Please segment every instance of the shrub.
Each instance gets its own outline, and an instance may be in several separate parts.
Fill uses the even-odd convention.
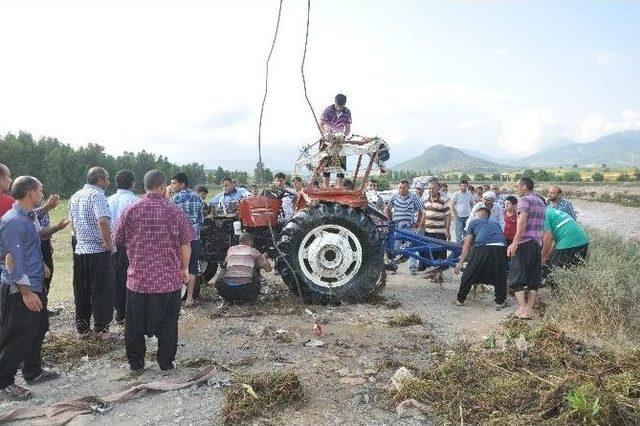
[[[599,172],[595,172],[592,176],[592,180],[595,182],[600,182],[604,181],[604,176],[603,174]]]
[[[635,244],[615,234],[590,230],[591,238],[588,257],[582,267],[555,271],[552,277],[557,286],[552,293],[546,315],[551,321],[584,337],[601,340],[608,340],[607,345],[620,348],[640,344],[640,304],[636,301],[640,300],[640,248]]]

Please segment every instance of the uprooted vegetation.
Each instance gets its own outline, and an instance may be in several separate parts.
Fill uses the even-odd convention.
[[[505,323],[504,330],[490,336],[480,345],[462,345],[438,354],[434,365],[415,378],[408,379],[394,396],[396,402],[414,399],[438,418],[438,423],[505,424],[640,424],[640,304],[640,247],[613,234],[591,231],[590,255],[584,265],[568,270],[558,270],[551,275],[556,288],[545,290],[545,307],[542,322],[533,329],[526,321],[516,320]]]
[[[422,320],[419,315],[413,314],[402,314],[396,315],[390,318],[387,324],[392,327],[402,327],[406,326],[419,325],[423,324]]]
[[[42,351],[42,357],[45,363],[54,364],[64,364],[71,365],[85,359],[95,358],[121,348],[125,342],[112,340],[102,341],[95,338],[79,339],[75,333],[64,333],[62,334],[53,334],[44,341]]]
[[[589,230],[592,238],[589,248],[589,256],[583,266],[567,270],[557,270],[552,277],[557,287],[550,292],[545,319],[587,340],[615,348],[636,347],[640,345],[640,260],[640,246],[613,234]]]
[[[223,410],[223,420],[225,424],[235,424],[244,423],[257,417],[273,415],[275,410],[282,409],[287,406],[302,402],[304,395],[300,379],[296,373],[284,371],[260,374],[256,374],[241,376],[234,379],[234,383],[225,395],[225,402]]]
[[[420,377],[407,380],[394,398],[396,402],[414,399],[428,406],[442,422],[463,422],[473,424],[545,424],[570,424],[574,423],[595,424],[638,424],[640,420],[640,351],[618,355],[587,346],[549,325],[533,330],[521,322],[508,323],[505,334],[494,338],[497,343],[480,347],[461,346],[443,355],[433,368],[426,369]]]

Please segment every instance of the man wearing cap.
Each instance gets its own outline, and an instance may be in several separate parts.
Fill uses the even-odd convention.
[[[488,191],[482,194],[482,201],[474,205],[472,209],[469,217],[466,222],[465,229],[468,233],[468,228],[471,220],[475,218],[477,213],[479,209],[483,207],[487,208],[490,212],[489,219],[494,221],[499,224],[499,225],[503,231],[505,226],[504,217],[504,211],[502,207],[496,202],[496,195],[493,191]]]

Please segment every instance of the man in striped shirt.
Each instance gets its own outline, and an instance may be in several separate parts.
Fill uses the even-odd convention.
[[[399,182],[398,192],[392,196],[388,204],[387,211],[387,216],[390,221],[394,221],[397,229],[402,229],[418,227],[422,220],[423,210],[422,202],[416,194],[409,192],[409,184],[408,180],[404,179]],[[416,212],[418,219],[414,220]]]
[[[440,184],[436,181],[430,181],[428,184],[428,196],[424,203],[424,216],[423,225],[426,236],[447,241],[450,239],[451,211],[450,207],[447,201],[440,193]],[[435,270],[431,275],[432,281],[440,283],[444,282],[441,270]],[[433,252],[434,259],[446,259],[447,254],[446,250]]]
[[[395,222],[396,229],[409,229],[413,228],[417,231],[422,220],[423,212],[423,205],[422,201],[416,194],[409,191],[409,183],[407,179],[402,179],[399,184],[397,193],[393,195],[388,204],[386,212],[389,221]],[[412,274],[416,273],[417,263],[411,262],[410,269]],[[396,245],[400,244],[397,240]]]

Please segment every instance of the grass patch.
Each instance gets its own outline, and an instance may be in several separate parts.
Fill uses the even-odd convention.
[[[419,325],[423,324],[422,319],[418,315],[411,313],[413,314],[402,314],[396,315],[390,318],[387,324],[392,327],[402,327],[406,326]]]
[[[550,324],[533,330],[517,321],[509,325],[505,335],[507,343],[505,349],[491,349],[461,346],[442,355],[435,367],[427,369],[420,377],[407,381],[394,398],[396,403],[412,398],[432,407],[438,418],[438,423],[454,423],[485,424],[489,423],[508,424],[597,424],[638,424],[640,420],[640,351],[619,355],[600,350],[568,337]],[[526,349],[508,340],[514,329],[527,340]]]
[[[241,376],[234,380],[234,384],[225,395],[225,402],[223,410],[223,420],[225,424],[234,424],[245,423],[252,419],[273,414],[275,411],[303,400],[304,394],[299,377],[294,372],[273,372],[271,373]]]
[[[78,339],[76,334],[72,333],[66,333],[64,334],[55,334],[45,340],[43,344],[42,353],[42,357],[45,362],[49,364],[73,364],[78,362],[84,357],[95,358],[123,347],[124,341],[100,341],[96,338]]]
[[[588,258],[583,267],[554,271],[552,278],[556,286],[547,299],[545,319],[566,330],[570,330],[580,337],[619,350],[640,346],[640,263],[640,246],[613,234],[590,230],[591,240]]]

